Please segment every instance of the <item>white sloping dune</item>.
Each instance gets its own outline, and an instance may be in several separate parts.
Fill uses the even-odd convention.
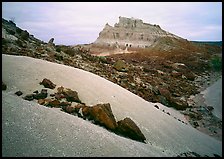
[[[222,156],[222,142],[214,139],[183,123],[176,120],[172,116],[162,112],[161,109],[156,109],[153,103],[148,102],[117,85],[105,79],[91,73],[75,68],[28,57],[18,56],[2,55],[2,81],[6,83],[8,87],[6,91],[2,91],[2,155],[5,156],[176,156],[181,153],[191,151],[195,152],[201,155],[213,156],[215,154]],[[99,103],[110,103],[112,110],[117,121],[129,117],[137,124],[147,139],[147,144],[143,143],[119,136],[99,126],[95,125],[90,122],[66,113],[54,108],[48,108],[38,104],[34,101],[27,101],[13,94],[20,89],[24,93],[22,96],[38,89],[40,91],[43,86],[38,84],[45,78],[48,78],[58,86],[63,86],[77,91],[82,102],[84,102],[88,105],[93,105]]]

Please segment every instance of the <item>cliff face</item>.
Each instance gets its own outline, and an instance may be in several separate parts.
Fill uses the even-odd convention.
[[[94,43],[94,44],[110,46],[115,45],[133,47],[140,47],[144,48],[149,47],[155,43],[160,37],[170,37],[178,39],[183,39],[181,38],[162,29],[161,29],[159,25],[154,25],[145,23],[144,24],[142,20],[138,19],[122,17],[119,17],[119,23],[115,23],[114,27],[111,26],[107,23],[104,28],[99,34],[99,36],[95,42]]]

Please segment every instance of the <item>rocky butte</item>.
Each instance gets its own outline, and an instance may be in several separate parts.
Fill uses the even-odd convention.
[[[119,20],[119,22],[114,25],[114,27],[111,26],[107,23],[104,28],[99,34],[99,36],[95,42],[93,44],[105,46],[111,46],[130,47],[137,48],[135,47],[146,48],[151,46],[161,37],[169,37],[179,39],[183,39],[181,38],[162,29],[161,29],[159,25],[154,25],[146,23],[145,23],[140,19],[121,17],[120,15]]]

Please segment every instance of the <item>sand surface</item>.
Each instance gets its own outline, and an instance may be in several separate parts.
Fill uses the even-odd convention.
[[[105,79],[91,73],[78,69],[38,59],[34,59],[29,57],[4,55],[3,53],[2,58],[2,80],[6,83],[8,87],[6,91],[2,91],[2,155],[5,156],[150,156],[176,156],[181,153],[191,151],[197,152],[198,154],[212,156],[215,154],[222,156],[222,142],[200,132],[189,125],[181,122],[173,117],[183,118],[178,112],[169,109],[171,116],[161,111],[163,108],[160,104],[160,109],[155,108],[153,103],[148,102],[117,85]],[[48,108],[40,105],[33,101],[27,101],[13,94],[20,89],[25,94],[31,93],[35,90],[44,88],[39,84],[44,78],[48,78],[58,86],[62,86],[76,90],[81,100],[90,106],[99,103],[110,103],[112,110],[117,121],[129,117],[137,124],[147,139],[147,144],[134,141],[117,135],[89,122],[75,116],[70,115],[54,108]]]
[[[222,76],[220,79],[215,82],[215,83],[208,87],[205,91],[201,92],[201,95],[202,93],[205,100],[206,105],[211,106],[215,107],[213,108],[215,109],[211,112],[220,119],[222,119]]]

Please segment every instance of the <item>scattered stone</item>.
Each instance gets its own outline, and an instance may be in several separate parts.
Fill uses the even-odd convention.
[[[56,95],[54,94],[50,94],[51,97],[54,97]]]
[[[18,96],[21,96],[23,93],[20,91],[18,91],[14,93]]]
[[[24,99],[30,101],[32,101],[34,99],[33,94],[29,94],[27,95],[22,99]]]
[[[116,133],[117,133],[126,137],[128,137],[135,140],[142,142],[143,142],[147,139],[145,137],[139,128],[135,123],[134,121],[127,117],[126,118],[117,122],[118,124],[118,128],[117,126]]]
[[[159,106],[155,105],[154,108],[155,106],[158,110],[159,108]]]
[[[6,84],[3,82],[2,83],[2,90],[6,90],[7,88]]]
[[[74,112],[76,112],[76,110],[75,106],[71,106],[73,105],[69,106],[63,107],[61,108],[66,112],[70,114]]]
[[[62,100],[60,99],[65,98],[65,96],[63,94],[59,93],[55,93],[55,98],[59,100]]]
[[[69,102],[61,102],[60,105],[62,107],[66,107],[71,105],[71,103]]]
[[[215,108],[211,106],[207,106],[207,108],[210,112],[211,111]]]
[[[222,157],[216,154],[213,154],[215,158],[216,157],[220,157],[220,158]]]
[[[46,89],[42,89],[41,92],[42,93],[38,93],[33,95],[35,100],[36,99],[39,100],[37,99],[42,99],[46,98],[48,94]]]
[[[38,94],[39,93],[38,90],[37,90],[32,93]]]
[[[44,85],[45,88],[48,88],[53,89],[57,86],[55,84],[50,81],[51,80],[44,78],[46,79],[42,79],[44,80],[39,84]]]
[[[182,153],[177,156],[178,157],[204,157],[195,152],[189,152],[191,151],[183,153]]]
[[[170,115],[169,111],[168,113],[167,111],[166,114]]]
[[[197,127],[199,126],[198,122],[194,121],[193,124],[196,128]]]

